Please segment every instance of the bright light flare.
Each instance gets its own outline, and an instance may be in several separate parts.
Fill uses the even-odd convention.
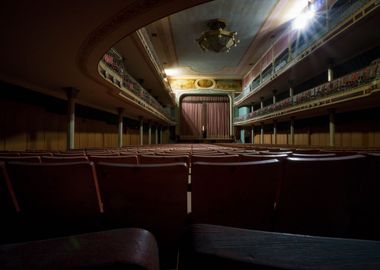
[[[296,29],[301,30],[305,28],[313,18],[314,18],[315,14],[314,10],[307,10],[306,12],[302,13],[295,18],[292,25],[293,29]]]
[[[291,6],[289,10],[286,14],[286,20],[288,21],[293,19],[297,17],[305,10],[308,5],[308,1],[304,1],[296,0],[298,1],[294,1],[293,5]]]
[[[165,74],[168,76],[176,76],[181,75],[182,72],[181,71],[179,68],[167,68],[169,69],[165,69]]]

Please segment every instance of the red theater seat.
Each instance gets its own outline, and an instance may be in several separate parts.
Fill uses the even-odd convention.
[[[274,159],[282,160],[289,156],[286,154],[272,155],[256,154],[241,154],[240,156],[240,160],[243,162],[256,161]]]
[[[97,167],[99,176],[99,182],[104,205],[104,213],[110,227],[138,227],[146,229],[152,232],[157,239],[161,254],[165,257],[167,256],[174,263],[176,259],[176,253],[179,239],[184,227],[187,214],[187,182],[188,168],[185,163],[153,164],[130,165],[124,164],[98,163]]]
[[[30,163],[12,162],[7,165],[7,169],[18,201],[21,212],[22,221],[25,225],[25,231],[28,235],[25,237],[38,238],[88,231],[93,229],[97,229],[99,216],[102,211],[102,207],[97,180],[93,163],[86,162],[68,163]],[[26,232],[28,229],[30,233]]]
[[[10,162],[14,161],[19,162],[23,162],[40,163],[41,161],[41,160],[40,156],[0,156],[0,161],[3,161],[7,163]]]
[[[134,228],[123,229],[97,232],[52,239],[39,241],[35,241],[10,245],[0,246],[0,268],[3,270],[26,269],[31,270],[55,269],[66,270],[87,270],[91,269],[104,270],[120,269],[131,270],[159,270],[159,261],[157,244],[152,234],[145,230]]]
[[[43,156],[41,157],[41,161],[44,163],[65,163],[80,162],[84,162],[88,161],[88,158],[86,156],[82,156],[78,155],[80,156]]]
[[[90,156],[89,159],[95,163],[103,162],[112,163],[131,164],[136,164],[138,163],[138,159],[137,155],[123,156],[111,156],[105,155],[103,156]]]
[[[328,236],[332,236],[347,237],[352,236],[352,228],[355,216],[358,207],[360,186],[366,169],[366,160],[364,156],[360,155],[353,156],[321,158],[299,158],[291,157],[284,160],[284,170],[279,202],[278,206],[277,229],[282,232]]]
[[[222,154],[220,155],[192,155],[191,158],[191,163],[200,162],[239,162],[240,160],[239,155],[228,155]]]
[[[180,248],[178,270],[214,269],[223,270],[231,269],[248,270],[254,269],[267,270],[314,270],[318,269],[341,270],[352,269],[359,270],[380,269],[380,242],[374,241],[321,237],[250,230],[203,224],[195,224],[187,231]]]
[[[192,218],[194,223],[207,223],[247,228],[267,230],[273,229],[273,222],[274,206],[279,185],[281,164],[277,159],[272,160],[238,163],[217,163],[199,162],[193,163],[192,172]]]
[[[159,155],[140,155],[140,163],[143,164],[150,164],[169,163],[175,163],[179,162],[189,164],[189,156],[185,155],[171,155],[165,156]]]

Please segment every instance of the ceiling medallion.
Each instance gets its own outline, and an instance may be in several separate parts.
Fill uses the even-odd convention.
[[[206,51],[223,52],[228,52],[232,47],[236,47],[240,40],[236,38],[237,32],[232,32],[225,30],[226,24],[224,20],[220,19],[215,19],[208,22],[207,25],[210,30],[202,33],[201,37],[197,41],[202,49],[202,50]]]

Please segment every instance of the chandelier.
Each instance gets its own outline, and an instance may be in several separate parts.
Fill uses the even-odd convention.
[[[226,24],[224,20],[220,19],[215,19],[208,22],[207,25],[210,30],[202,33],[201,37],[197,41],[202,49],[202,50],[206,51],[223,52],[229,52],[231,47],[236,47],[240,41],[236,38],[237,32],[232,32],[225,30]]]

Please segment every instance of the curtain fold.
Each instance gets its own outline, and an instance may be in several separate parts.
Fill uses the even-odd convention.
[[[228,96],[209,96],[187,96],[182,99],[181,104],[181,136],[200,138],[203,136],[202,130],[202,126],[204,126],[206,131],[206,138],[225,139],[229,138],[230,112],[229,100]]]

